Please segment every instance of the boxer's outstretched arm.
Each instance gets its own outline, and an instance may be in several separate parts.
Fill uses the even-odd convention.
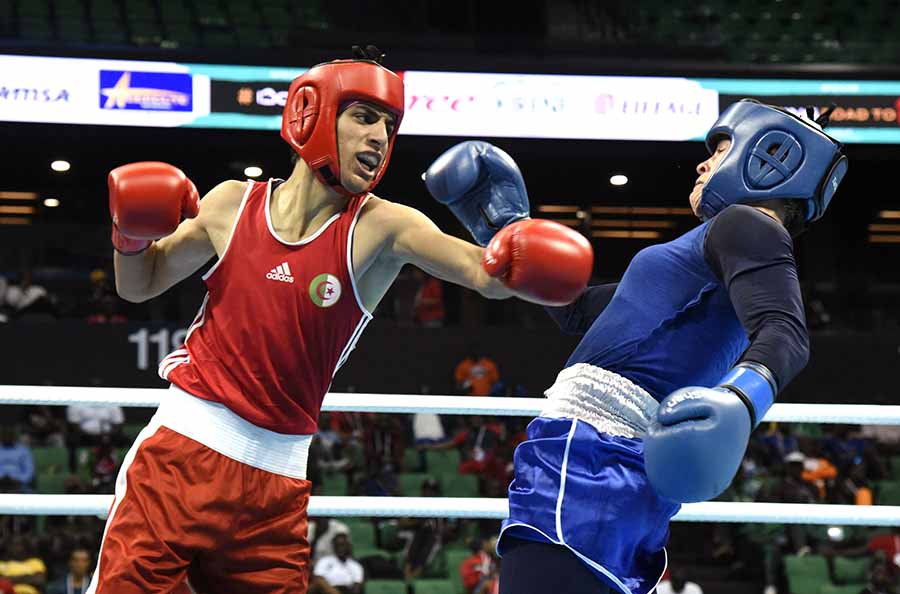
[[[183,220],[174,233],[151,244],[147,250],[135,255],[128,256],[114,252],[115,281],[117,293],[124,299],[135,303],[145,301],[159,295],[198,270],[216,254],[206,229],[212,218],[221,214],[222,207],[241,198],[246,184],[236,181],[226,181],[217,186],[204,196],[200,203],[200,212],[196,218]]]
[[[427,217],[417,210],[398,204],[386,202],[380,213],[384,218],[385,228],[388,232],[388,241],[385,248],[386,255],[406,264],[411,264],[438,278],[476,291],[487,298],[504,299],[517,294],[497,279],[490,277],[481,265],[484,249],[461,239],[445,234]]]
[[[584,335],[596,319],[603,311],[611,300],[618,286],[618,282],[588,287],[575,301],[568,305],[557,307],[546,306],[545,310],[565,334]]]

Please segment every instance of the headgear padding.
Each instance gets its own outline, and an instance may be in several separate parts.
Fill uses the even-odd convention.
[[[293,81],[290,87],[283,115],[281,135],[308,165],[321,182],[347,196],[353,195],[341,184],[337,137],[337,122],[340,106],[350,101],[362,101],[378,105],[396,117],[394,129],[389,138],[384,158],[377,173],[366,191],[372,190],[385,172],[404,111],[404,85],[401,77],[372,60],[337,60],[315,66]]]
[[[823,132],[815,122],[803,119],[785,110],[748,99],[744,99],[726,108],[706,136],[706,145],[711,154],[715,153],[718,142],[723,138],[730,138],[733,143],[716,170],[703,187],[700,205],[701,218],[707,220],[729,205],[775,199],[794,199],[806,201],[806,221],[812,221],[821,217],[848,168],[848,159],[841,153],[842,144]]]

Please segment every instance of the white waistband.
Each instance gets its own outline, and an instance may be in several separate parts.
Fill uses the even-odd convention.
[[[658,407],[658,402],[646,391],[626,378],[613,372],[585,363],[579,363],[560,371],[555,383],[544,393],[548,400],[540,416],[555,418],[574,418],[587,422],[603,433],[627,437],[643,437]]]
[[[268,472],[298,479],[306,479],[307,461],[313,435],[289,435],[277,433],[257,426],[243,419],[223,405],[196,397],[171,384],[154,417],[154,421],[204,445],[221,454],[237,461]]]

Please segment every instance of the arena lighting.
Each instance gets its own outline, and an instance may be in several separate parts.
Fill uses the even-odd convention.
[[[595,214],[610,214],[633,215],[691,215],[693,214],[690,208],[669,207],[635,207],[595,206],[591,208],[591,212]]]
[[[35,209],[33,206],[14,206],[0,205],[0,214],[15,214],[20,215],[29,214],[29,215],[34,213]]]
[[[54,198],[45,198],[43,202],[44,206],[51,208],[54,208],[59,206],[60,205],[60,201],[58,199]]]
[[[623,186],[627,184],[629,180],[625,175],[621,174],[617,174],[610,177],[609,183],[614,186]]]
[[[893,219],[900,219],[900,211],[894,210],[883,210],[878,212],[878,218]]]
[[[248,177],[253,178],[258,177],[262,175],[263,171],[260,167],[256,166],[249,166],[244,169],[244,174]]]
[[[64,160],[56,160],[51,163],[51,170],[58,172],[65,172],[70,170],[71,166],[69,162]]]
[[[36,192],[28,192],[6,191],[0,191],[0,200],[36,200],[38,196]]]
[[[591,237],[627,239],[656,239],[660,237],[660,232],[656,231],[639,231],[617,230],[605,230],[601,231],[591,231]]]

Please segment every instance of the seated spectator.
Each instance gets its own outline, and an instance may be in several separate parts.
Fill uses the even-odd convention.
[[[406,432],[401,419],[395,415],[376,414],[371,416],[365,424],[363,441],[366,471],[363,486],[363,494],[373,496],[395,495],[397,491],[397,480],[396,475],[403,466],[407,440]]]
[[[112,323],[122,323],[128,321],[121,311],[122,303],[109,281],[105,271],[101,269],[95,269],[90,274],[91,287],[89,296],[84,306],[84,312],[87,322],[91,324]]]
[[[91,576],[90,572],[91,566],[91,555],[88,550],[81,548],[77,548],[72,551],[69,557],[67,574],[62,578],[50,583],[47,588],[46,594],[84,594],[89,584]]]
[[[65,422],[52,410],[60,407],[40,406],[29,406],[25,420],[26,426],[23,432],[28,439],[29,445],[34,446],[64,447],[65,443]]]
[[[5,323],[9,321],[10,317],[11,309],[6,301],[6,297],[8,289],[8,282],[5,276],[0,275],[0,323]]]
[[[414,299],[414,319],[420,325],[427,328],[437,328],[443,326],[445,315],[443,288],[440,280],[430,276],[418,268],[413,268],[413,274],[418,284]]]
[[[488,482],[504,481],[508,485],[508,461],[500,455],[502,445],[506,441],[506,427],[492,419],[474,415],[469,418],[468,427],[459,431],[452,439],[439,443],[418,445],[421,449],[443,450],[456,448],[460,449],[462,460],[459,467],[460,474],[476,474],[481,479]]]
[[[821,449],[818,441],[810,441],[808,449],[811,455],[805,457],[803,463],[804,467],[802,478],[816,488],[820,500],[825,500],[827,493],[828,487],[838,475],[838,470],[830,461],[821,455]]]
[[[496,553],[497,536],[485,539],[477,539],[474,543],[472,555],[464,560],[458,570],[462,579],[462,583],[466,594],[493,594],[499,588],[499,560]]]
[[[892,576],[888,568],[883,563],[874,563],[870,571],[867,585],[859,594],[898,594],[898,587],[896,578]]]
[[[333,554],[320,559],[314,564],[313,574],[321,578],[341,594],[362,594],[364,590],[364,571],[362,565],[352,557],[352,545],[347,534],[338,534],[332,538]]]
[[[867,476],[866,465],[863,460],[858,458],[838,476],[833,486],[831,499],[833,503],[852,505],[873,505],[873,493]]]
[[[87,446],[98,446],[102,444],[104,436],[108,437],[113,445],[117,446],[126,443],[121,432],[124,421],[124,414],[122,408],[118,406],[105,406],[71,405],[67,407],[66,416],[69,426],[67,434],[67,446],[69,450],[69,472],[76,472],[76,463],[75,456],[77,448]]]
[[[310,519],[308,527],[308,540],[310,544],[311,554],[313,565],[320,559],[325,557],[334,555],[333,542],[334,537],[340,534],[350,536],[350,528],[344,523],[331,518],[316,517]]]
[[[31,485],[34,479],[35,470],[31,450],[19,440],[17,429],[13,426],[3,426],[0,430],[0,491],[16,493],[31,492]]]
[[[670,571],[669,579],[661,582],[657,587],[656,594],[703,594],[702,588],[697,584],[687,579],[687,573],[684,568],[679,567]]]
[[[493,360],[474,351],[457,364],[454,374],[457,388],[462,394],[477,396],[489,396],[494,385],[500,379],[500,375],[496,364]]]
[[[100,438],[100,444],[93,449],[91,459],[91,484],[93,493],[113,493],[117,474],[121,461],[118,453],[111,443],[112,438],[108,435],[102,435]]]
[[[769,424],[769,428],[760,441],[765,447],[765,457],[764,464],[769,467],[777,465],[784,460],[787,455],[800,449],[799,443],[794,434],[794,428],[792,424],[779,424],[774,422]]]
[[[46,567],[42,559],[29,550],[31,545],[21,536],[13,536],[6,547],[5,554],[0,557],[0,576],[14,583],[14,593],[19,594],[41,594],[43,587],[46,582]]]
[[[887,468],[870,441],[861,436],[858,430],[859,426],[843,424],[834,424],[829,429],[830,435],[824,439],[822,445],[824,454],[840,471],[844,470],[858,458],[865,460],[869,476],[874,480],[881,480],[887,476]]]
[[[6,302],[12,310],[16,319],[27,321],[38,321],[51,320],[57,318],[57,310],[54,297],[42,286],[33,284],[31,270],[24,270],[19,285],[10,286],[6,293]]]
[[[446,529],[446,519],[437,518],[409,518],[400,520],[398,526],[400,533],[409,541],[404,554],[403,569],[404,578],[408,581],[420,577],[428,566],[432,563],[443,547],[444,533]],[[441,497],[441,486],[435,479],[429,478],[422,483],[420,496],[425,497]]]

